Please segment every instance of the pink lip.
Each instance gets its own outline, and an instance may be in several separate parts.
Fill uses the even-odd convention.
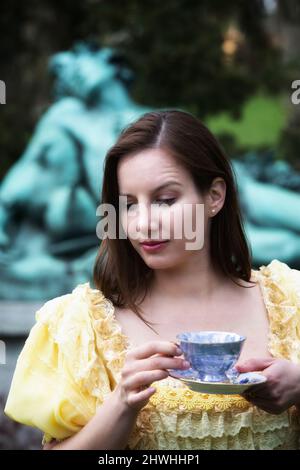
[[[158,249],[165,245],[169,240],[165,240],[167,241],[158,242],[158,243],[153,242],[149,243],[141,243],[141,247],[142,246],[144,250],[149,251],[153,251]]]
[[[150,245],[161,243],[168,241],[169,240],[150,240],[148,241],[140,242],[141,244]]]

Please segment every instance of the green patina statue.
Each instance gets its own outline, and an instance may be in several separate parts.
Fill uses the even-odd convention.
[[[123,128],[150,109],[138,105],[131,100],[126,85],[130,77],[130,71],[118,63],[118,56],[109,48],[96,49],[79,43],[72,51],[59,53],[50,60],[50,70],[54,74],[56,101],[41,119],[25,152],[7,174],[0,187],[0,299],[16,299],[33,300],[50,298],[67,292],[80,282],[84,282],[91,277],[93,265],[99,243],[96,233],[97,216],[96,209],[100,202],[103,162],[107,150],[112,145]]]

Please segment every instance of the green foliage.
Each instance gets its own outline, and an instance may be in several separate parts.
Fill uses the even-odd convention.
[[[235,148],[235,152],[241,152],[247,149],[260,150],[266,148],[273,148],[278,145],[281,133],[286,123],[288,114],[288,110],[285,104],[285,97],[281,96],[269,96],[262,93],[258,93],[250,98],[249,98],[242,108],[241,114],[241,118],[238,120],[233,119],[228,113],[224,112],[207,118],[205,122],[212,132],[223,137],[223,140],[227,134],[234,140]],[[233,142],[227,142],[228,147],[232,149]],[[225,142],[223,147],[227,148]]]
[[[281,134],[278,149],[279,156],[283,159],[289,162],[294,168],[300,172],[300,160],[299,156],[300,142],[300,105],[297,105],[296,110],[292,116],[287,126],[286,126]]]

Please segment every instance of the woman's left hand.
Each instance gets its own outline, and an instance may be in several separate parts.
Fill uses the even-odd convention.
[[[252,387],[241,395],[254,405],[271,414],[279,414],[287,410],[290,406],[295,405],[300,411],[300,365],[284,359],[272,358],[253,358],[236,364],[236,368],[240,373],[256,371],[261,371],[266,376],[267,380],[265,383],[252,386]]]

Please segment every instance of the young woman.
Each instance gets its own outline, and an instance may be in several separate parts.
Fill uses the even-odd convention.
[[[177,110],[147,113],[123,130],[116,143],[107,153],[103,178],[102,202],[114,208],[118,220],[116,236],[103,238],[94,268],[94,289],[87,283],[78,285],[73,292],[46,302],[37,313],[37,318],[18,360],[5,411],[10,418],[43,429],[45,449],[260,449],[299,448],[300,360],[300,272],[277,260],[257,270],[251,269],[251,259],[243,227],[232,168],[229,161],[213,136],[203,124],[189,113]],[[189,367],[176,343],[177,333],[192,330],[219,330],[236,332],[247,337],[238,365],[240,371],[260,371],[268,378],[266,383],[252,388],[251,393],[240,395],[209,395],[191,391],[179,380],[169,376],[168,369]],[[192,207],[191,226],[195,228],[196,208],[203,208],[195,233],[204,243],[188,250],[186,231],[178,238],[175,229],[183,225],[182,213],[185,207]],[[119,204],[120,196],[127,197],[125,207]],[[154,241],[162,242],[154,248],[148,244]]]

